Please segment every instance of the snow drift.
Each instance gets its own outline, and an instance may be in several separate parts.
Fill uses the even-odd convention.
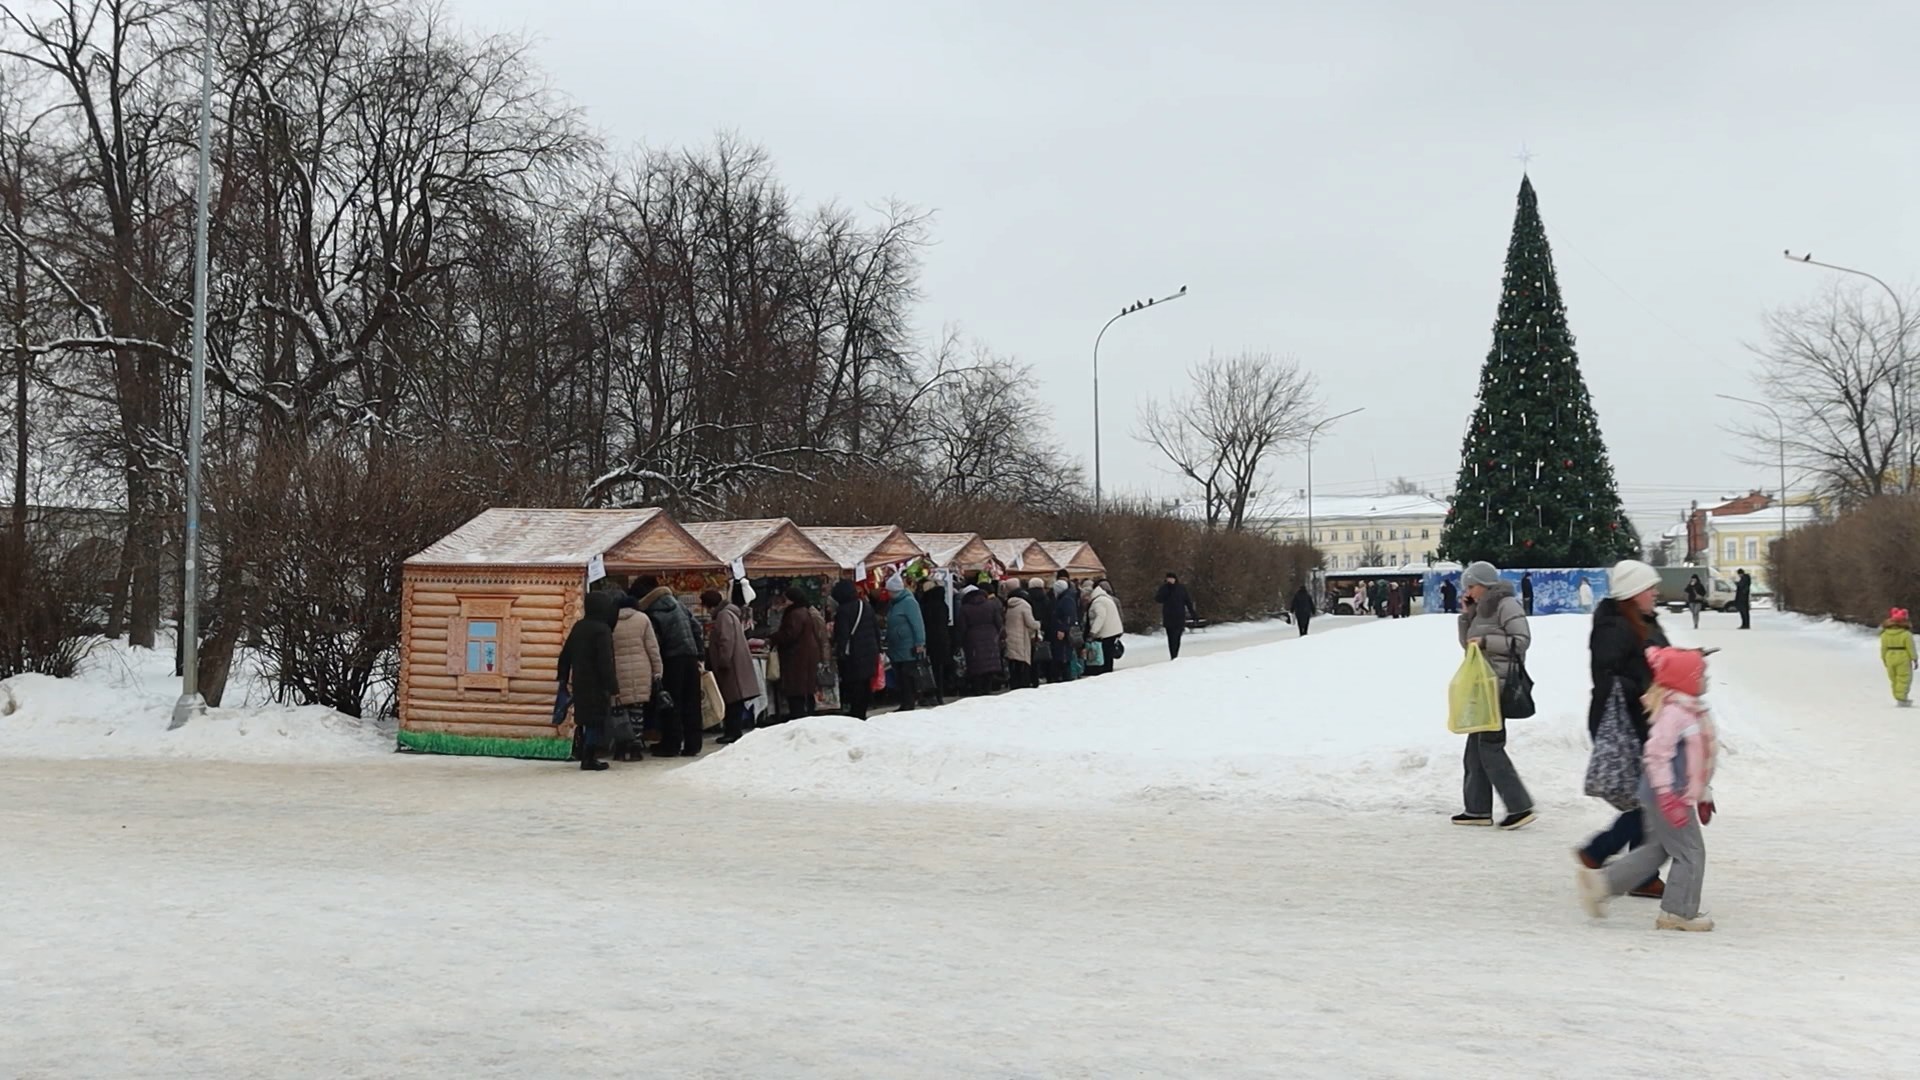
[[[1445,730],[1446,688],[1461,659],[1452,618],[1433,617],[1384,622],[1131,671],[1073,683],[862,722],[830,716],[768,728],[672,776],[677,781],[764,795],[1065,804],[1088,801],[1308,803],[1339,809],[1457,811],[1463,741]],[[1580,789],[1589,745],[1586,726],[1590,681],[1585,617],[1537,617],[1528,668],[1536,680],[1537,718],[1510,724],[1510,750],[1539,805],[1586,804]],[[1723,775],[1765,760],[1766,750],[1742,732],[1737,693],[1717,684],[1712,697],[1723,733]]]

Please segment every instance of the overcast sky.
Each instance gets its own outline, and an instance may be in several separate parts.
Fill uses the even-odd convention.
[[[1317,444],[1316,491],[1362,493],[1403,475],[1437,487],[1450,485],[1495,309],[1525,142],[1587,379],[1630,507],[1643,529],[1675,520],[1689,497],[1775,483],[1773,470],[1745,465],[1724,426],[1742,418],[1714,392],[1751,393],[1749,354],[1762,311],[1817,294],[1829,275],[1782,261],[1784,247],[1873,271],[1902,288],[1920,278],[1920,153],[1912,134],[1920,106],[1920,5],[1896,3],[1323,3],[867,2],[548,0],[449,0],[468,29],[530,34],[553,81],[615,146],[697,144],[726,128],[767,147],[798,198],[863,205],[894,196],[936,212],[920,332],[955,324],[1038,369],[1065,445],[1091,460],[1090,352],[1096,332],[1125,302],[1190,286],[1188,300],[1117,323],[1101,349],[1108,489],[1177,491],[1150,451],[1129,438],[1139,398],[1178,389],[1188,365],[1215,350],[1266,349],[1294,355],[1319,376],[1328,410],[1367,407]],[[1274,470],[1281,488],[1305,482],[1297,458]]]

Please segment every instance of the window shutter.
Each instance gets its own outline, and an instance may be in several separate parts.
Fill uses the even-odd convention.
[[[446,665],[448,674],[458,676],[466,674],[467,632],[467,619],[463,616],[451,616],[447,623],[447,644]]]
[[[521,673],[521,620],[517,618],[508,618],[501,622],[500,665],[502,674],[508,677],[518,677]]]

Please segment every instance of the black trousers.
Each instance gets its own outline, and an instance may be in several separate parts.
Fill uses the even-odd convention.
[[[1184,623],[1169,623],[1164,625],[1169,649],[1170,659],[1177,659],[1181,651],[1182,638],[1184,633]]]
[[[1741,625],[1741,629],[1745,630],[1751,628],[1751,610],[1750,605],[1743,605],[1740,607]]]
[[[1014,660],[1009,660],[1009,688],[1014,690],[1036,688],[1038,684],[1033,663]]]
[[[812,716],[814,711],[814,699],[812,695],[787,695],[787,701],[789,713],[788,719],[797,719]]]
[[[873,672],[870,665],[854,665],[843,657],[839,662],[840,687],[843,710],[847,716],[864,720],[868,718],[872,695],[871,682]]]
[[[723,736],[730,741],[736,740],[749,729],[746,725],[747,701],[727,702],[723,713]]]
[[[576,710],[575,742],[577,750],[576,757],[584,764],[592,764],[598,762],[605,751],[608,726],[607,719],[581,719]]]
[[[701,714],[700,679],[697,660],[691,657],[669,657],[664,660],[663,684],[673,699],[675,708],[664,713],[660,720],[662,737],[658,753],[670,756],[696,756],[703,747],[703,720]]]
[[[1298,617],[1296,620],[1299,636],[1305,637],[1308,634],[1310,619],[1309,617]]]

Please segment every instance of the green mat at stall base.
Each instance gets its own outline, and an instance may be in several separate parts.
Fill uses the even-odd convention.
[[[549,760],[569,760],[572,754],[572,740],[568,738],[511,738],[472,736],[434,732],[419,732],[402,729],[397,734],[400,749],[418,752],[464,756],[486,756]]]

